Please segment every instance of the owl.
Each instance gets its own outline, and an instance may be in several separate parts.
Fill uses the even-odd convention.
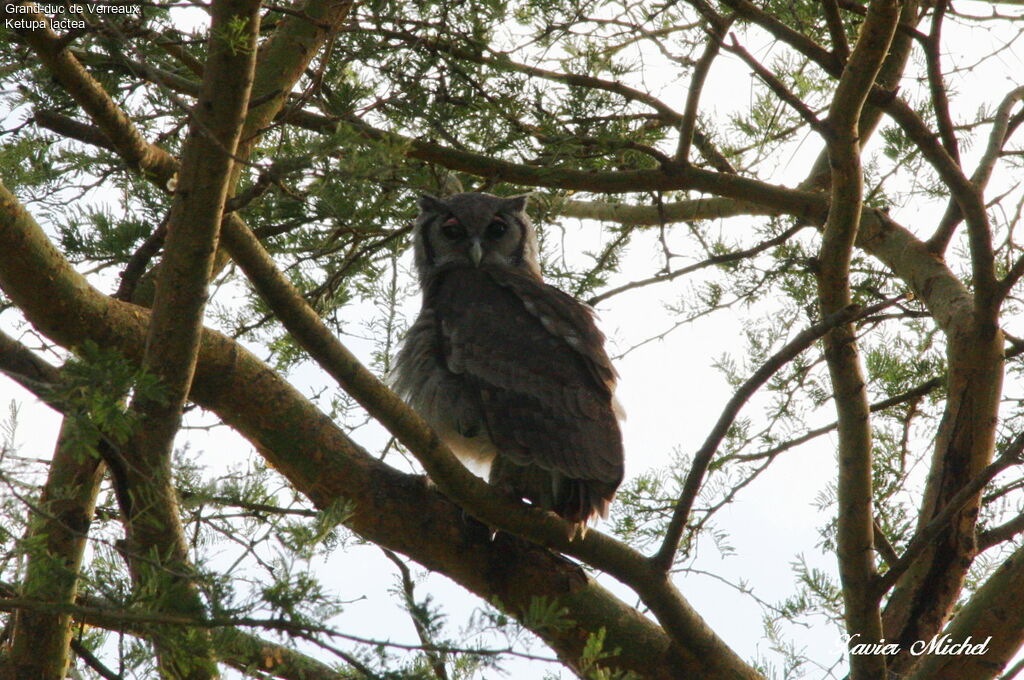
[[[397,355],[391,378],[392,387],[426,420],[467,467],[488,472],[490,484],[570,521],[572,533],[585,532],[589,520],[606,515],[623,476],[623,447],[614,392],[617,375],[603,347],[604,341],[589,307],[543,281],[537,259],[536,235],[525,210],[526,196],[503,198],[483,193],[462,193],[443,199],[422,195],[413,233],[415,264],[422,290],[422,306]]]

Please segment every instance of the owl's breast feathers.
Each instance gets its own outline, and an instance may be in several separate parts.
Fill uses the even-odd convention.
[[[537,466],[567,480],[596,483],[595,494],[603,499],[596,511],[604,514],[624,471],[621,435],[612,402],[616,376],[589,308],[568,295],[526,274],[497,269],[453,268],[437,278],[428,296],[434,319],[436,350],[445,368],[458,377],[474,400],[502,462],[523,466]]]

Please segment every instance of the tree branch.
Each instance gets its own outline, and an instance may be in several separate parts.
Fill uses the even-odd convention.
[[[979,552],[987,550],[999,544],[1012,539],[1024,532],[1024,514],[1022,514],[1000,525],[991,528],[978,534],[977,541]]]
[[[725,47],[726,50],[740,57],[769,88],[781,100],[790,106],[812,129],[820,133],[824,132],[822,123],[813,110],[788,89],[773,73],[754,58],[738,41],[733,34],[731,44]]]
[[[426,655],[436,680],[449,680],[446,664],[446,654],[435,651],[435,646],[428,629],[423,614],[420,610],[421,606],[415,600],[415,588],[409,568],[398,555],[391,551],[383,549],[385,556],[396,565],[400,574],[404,602],[420,641],[424,647]]]
[[[680,162],[688,163],[690,147],[693,141],[696,124],[701,93],[705,83],[707,75],[720,49],[724,35],[732,21],[731,17],[722,25],[713,25],[707,30],[708,40],[703,53],[694,68],[692,73],[684,111],[678,125],[679,135],[675,159]]]
[[[829,32],[833,48],[833,52],[840,64],[845,65],[849,58],[850,50],[846,35],[846,30],[836,0],[821,0],[823,13]]]
[[[73,433],[79,426],[74,418],[66,417],[63,421],[44,487],[37,504],[39,511],[29,519],[29,549],[20,593],[22,597],[60,603],[74,603],[78,588],[78,578],[88,532],[105,468],[98,456],[81,445],[81,438]],[[69,651],[73,632],[71,614],[59,612],[23,610],[16,613],[11,640],[10,663],[14,670],[14,677],[64,678],[70,661]]]
[[[825,337],[825,356],[831,379],[838,424],[838,494],[837,549],[847,632],[873,642],[883,638],[879,601],[870,590],[875,577],[872,496],[872,446],[869,404],[853,326],[849,322],[832,329]],[[861,112],[894,36],[901,13],[898,0],[872,0],[856,44],[845,67],[830,106],[825,137],[831,168],[831,191],[830,212],[824,228],[817,271],[818,293],[823,315],[834,314],[851,303],[849,268],[862,212],[863,186],[858,136]],[[881,654],[850,655],[851,680],[869,680],[886,677],[886,660]]]
[[[642,557],[595,531],[569,544],[561,519],[500,497],[451,458],[468,480],[473,498],[490,499],[494,514],[483,517],[490,524],[510,533],[530,532],[629,583],[664,624],[664,630],[616,598],[566,560],[502,534],[494,541],[463,521],[461,511],[420,480],[391,469],[360,449],[298,392],[240,346],[217,333],[205,331],[190,398],[220,416],[224,422],[246,436],[270,462],[321,509],[345,499],[355,507],[346,525],[367,540],[408,555],[436,572],[446,574],[490,602],[497,598],[512,615],[523,617],[535,596],[549,596],[565,606],[579,626],[572,631],[541,629],[535,632],[566,659],[580,659],[589,633],[607,630],[607,644],[622,651],[607,663],[653,678],[704,677],[710,680],[760,677],[716,636],[666,578],[650,569]],[[0,185],[0,251],[12,254],[0,261],[0,286],[40,330],[61,344],[72,345],[87,339],[120,349],[136,361],[141,356],[148,315],[143,309],[107,299],[89,286],[63,259],[14,197]],[[393,410],[385,422],[406,421],[408,434],[420,437],[419,444],[440,448],[437,438],[415,426],[416,416],[391,394]]]
[[[656,554],[650,558],[656,568],[668,571],[671,567],[691,509],[711,460],[742,407],[759,388],[778,370],[805,350],[818,339],[840,324],[847,323],[860,314],[861,309],[854,305],[850,305],[843,309],[831,314],[822,321],[802,331],[771,357],[740,386],[729,401],[702,446],[695,454],[661,546]]]
[[[990,680],[998,676],[1000,672],[1016,655],[1024,638],[1024,547],[1019,547],[964,604],[943,632],[954,642],[961,642],[970,637],[973,643],[986,643],[986,652],[982,655],[951,655],[927,654],[921,657],[920,663],[906,680]]]
[[[8,377],[18,383],[41,399],[44,397],[39,389],[41,385],[57,383],[60,373],[59,369],[41,358],[21,343],[0,330],[0,371]]]
[[[959,147],[950,113],[948,96],[945,85],[941,62],[941,32],[946,10],[946,0],[941,0],[936,3],[933,13],[931,28],[924,50],[930,91],[940,137],[943,145],[955,164],[960,165]]]
[[[843,63],[839,60],[837,55],[830,53],[805,35],[791,28],[767,12],[761,9],[748,0],[723,0],[723,4],[733,10],[739,17],[750,21],[760,26],[782,42],[789,45],[834,75],[842,71]]]
[[[141,418],[126,447],[122,481],[131,499],[124,511],[132,576],[138,591],[161,593],[161,605],[166,611],[202,618],[205,609],[194,581],[181,575],[192,573],[174,488],[171,459],[197,360],[209,279],[214,266],[220,222],[229,191],[234,159],[251,90],[259,23],[260,0],[214,0],[202,91],[193,109],[168,224],[165,253],[159,273],[142,367],[161,381],[160,397],[139,393],[129,408]],[[188,636],[184,649],[157,635],[155,642],[160,668],[173,676],[199,680],[218,677],[213,647],[204,630]],[[157,564],[131,559],[132,555],[158,556]]]
[[[997,109],[985,151],[975,172],[972,176],[971,181],[980,188],[984,188],[988,183],[995,165],[999,159],[1008,130],[1013,107],[1024,98],[1024,86],[1012,90],[1005,96]]]
[[[947,527],[952,519],[996,476],[1004,470],[1022,462],[1021,455],[1024,450],[1024,434],[1020,434],[1010,443],[1001,455],[961,488],[930,520],[926,526],[918,530],[899,558],[878,581],[877,590],[880,597],[892,587],[898,580]]]

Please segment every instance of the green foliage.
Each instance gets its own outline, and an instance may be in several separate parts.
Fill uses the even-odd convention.
[[[65,363],[61,382],[49,388],[48,397],[61,406],[76,425],[70,429],[70,436],[83,450],[95,455],[95,447],[100,438],[106,438],[116,445],[125,444],[138,422],[139,415],[127,408],[127,401],[135,396],[150,400],[160,400],[164,392],[155,377],[146,373],[115,351],[101,348],[89,340],[78,349],[77,356]]]
[[[107,209],[102,209],[84,211],[62,227],[61,244],[66,250],[77,254],[76,259],[85,262],[110,262],[115,263],[126,262],[134,251],[150,233],[153,227],[149,221],[140,219],[133,215],[119,217]]]
[[[553,631],[566,630],[573,626],[574,622],[566,616],[567,610],[556,601],[541,597],[532,597],[529,607],[521,619],[523,625],[527,628],[538,631],[549,630]]]
[[[587,638],[579,665],[582,676],[590,680],[637,680],[640,676],[630,671],[614,670],[600,664],[601,662],[614,656],[619,652],[615,650],[607,650],[605,647],[606,629],[602,628],[597,632],[590,634]]]
[[[318,512],[312,522],[291,521],[279,528],[279,538],[285,547],[299,556],[309,559],[314,555],[322,551],[328,553],[339,544],[339,525],[344,524],[353,512],[353,505],[340,498],[327,508]]]
[[[232,55],[244,54],[251,51],[251,49],[248,44],[249,19],[239,16],[232,16],[220,32],[219,39],[225,43]]]

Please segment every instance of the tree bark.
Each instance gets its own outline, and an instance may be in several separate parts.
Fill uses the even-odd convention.
[[[825,357],[831,380],[838,425],[837,548],[840,578],[843,586],[844,614],[848,635],[874,643],[883,637],[878,595],[873,587],[877,574],[874,566],[872,436],[866,381],[857,348],[853,323],[845,323],[825,335]],[[851,303],[850,264],[862,215],[863,181],[858,134],[861,112],[894,35],[899,15],[899,3],[892,0],[873,0],[855,46],[838,85],[824,128],[831,170],[830,210],[823,231],[817,267],[818,296],[823,316],[833,314]],[[850,675],[853,680],[873,680],[886,676],[886,660],[882,654],[850,655]]]
[[[165,245],[142,362],[143,370],[160,379],[160,395],[138,394],[129,408],[141,416],[116,469],[127,531],[126,554],[138,594],[156,601],[158,609],[202,618],[205,608],[194,579],[174,488],[172,461],[173,448],[197,360],[209,279],[213,268],[222,214],[229,192],[234,158],[249,100],[259,27],[259,0],[214,0],[202,91],[192,111],[192,120],[183,151]],[[207,630],[162,629],[154,639],[160,669],[164,677],[203,680],[219,677],[214,650]]]
[[[31,519],[28,539],[29,553],[20,592],[22,597],[58,603],[74,604],[78,586],[78,575],[97,498],[105,467],[95,453],[88,451],[72,431],[77,425],[73,418],[65,417],[43,491]],[[64,680],[69,665],[72,621],[71,614],[45,611],[20,610],[15,618],[11,641],[9,680]]]

